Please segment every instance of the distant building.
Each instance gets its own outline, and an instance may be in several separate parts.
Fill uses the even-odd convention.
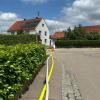
[[[25,19],[20,21],[16,21],[7,31],[9,34],[13,34],[16,35],[17,33],[17,31],[22,30],[23,30],[25,34],[35,34],[40,35],[40,38],[42,42],[42,44],[49,45],[50,45],[51,41],[49,37],[50,37],[50,33],[47,25],[44,19],[42,18],[35,17],[37,18],[33,19],[29,19],[27,20]]]
[[[82,27],[87,33],[92,32],[96,32],[100,33],[100,25],[96,25],[92,26],[82,26]],[[61,39],[65,37],[65,33],[63,32],[55,32],[52,36],[51,34],[51,38],[54,39]]]
[[[52,35],[51,36],[51,45],[55,45],[55,40],[57,39],[61,39],[65,37],[65,33],[63,32],[56,32]]]
[[[100,25],[96,25],[92,26],[84,26],[83,28],[87,33],[92,32],[96,32],[100,33]]]
[[[61,39],[65,37],[65,33],[63,32],[57,32],[52,35],[51,36],[52,39]]]

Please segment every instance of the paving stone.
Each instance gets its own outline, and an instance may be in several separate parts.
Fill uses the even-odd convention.
[[[83,100],[83,98],[81,97],[76,97],[76,100]]]
[[[73,75],[75,74],[72,74],[68,72],[67,73],[64,69],[64,65],[62,68],[62,100],[83,100],[81,96],[80,91],[78,85],[78,83],[75,76]],[[67,98],[66,99],[66,97],[67,97]]]

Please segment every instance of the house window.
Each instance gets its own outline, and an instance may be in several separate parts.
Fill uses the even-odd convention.
[[[29,30],[23,31],[25,32],[25,34],[29,34]]]
[[[11,32],[11,35],[14,35],[15,33],[16,32]]]
[[[44,27],[44,24],[42,24],[42,27]]]
[[[51,42],[52,43],[50,39],[50,46],[52,45]]]
[[[47,39],[45,39],[45,45],[47,43]]]
[[[39,35],[41,35],[41,31],[39,31]]]
[[[45,36],[47,36],[47,32],[45,30]]]

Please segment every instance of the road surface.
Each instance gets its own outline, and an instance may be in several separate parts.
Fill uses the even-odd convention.
[[[57,49],[54,55],[55,56],[56,70],[59,69],[61,69],[63,65],[65,69],[65,70],[70,73],[74,75],[77,79],[79,86],[81,94],[82,94],[83,100],[100,100],[100,49],[96,48],[73,48],[71,49]],[[54,82],[56,88],[57,86],[58,85],[62,83],[58,83]],[[58,74],[59,70],[58,72],[56,71],[55,73],[61,77],[61,72],[60,75]],[[63,78],[58,78],[58,80],[61,80]],[[54,76],[54,77],[58,77],[59,76]],[[60,86],[60,88],[58,90],[62,88]],[[60,94],[61,90],[59,93]],[[56,100],[58,99],[53,99]],[[58,81],[60,82],[62,81]],[[57,92],[56,90],[55,92]],[[51,81],[52,83],[52,80]]]
[[[54,55],[54,59],[55,63],[54,68],[50,81],[49,85],[50,90],[49,95],[49,100],[100,100],[100,49],[98,48],[71,48],[69,49],[57,49],[53,55]],[[37,76],[34,81],[29,88],[29,91],[28,91],[24,94],[20,100],[38,100],[40,94],[44,84],[43,83],[45,79],[46,71],[46,64],[41,70]],[[78,95],[79,95],[81,94],[81,95],[83,99],[75,99],[74,96],[75,98],[77,94]],[[73,95],[74,94],[72,90],[73,90],[73,86],[75,88],[74,92],[76,91],[76,94],[76,95]],[[50,70],[51,63],[51,59],[49,62],[49,68]],[[77,90],[79,90],[80,93],[80,94],[79,94]],[[72,99],[67,99],[68,96],[68,98],[70,97]],[[79,85],[78,86],[78,87],[75,86]],[[75,76],[75,80],[74,78]]]

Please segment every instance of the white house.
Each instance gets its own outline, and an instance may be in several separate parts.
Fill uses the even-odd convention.
[[[17,21],[6,31],[10,33],[8,34],[15,34],[16,35],[18,30],[23,30],[25,34],[35,34],[40,35],[40,38],[42,42],[42,44],[49,45],[51,45],[50,34],[48,27],[44,19],[42,18],[37,17],[34,19],[30,19],[26,20],[26,19],[19,21]]]

